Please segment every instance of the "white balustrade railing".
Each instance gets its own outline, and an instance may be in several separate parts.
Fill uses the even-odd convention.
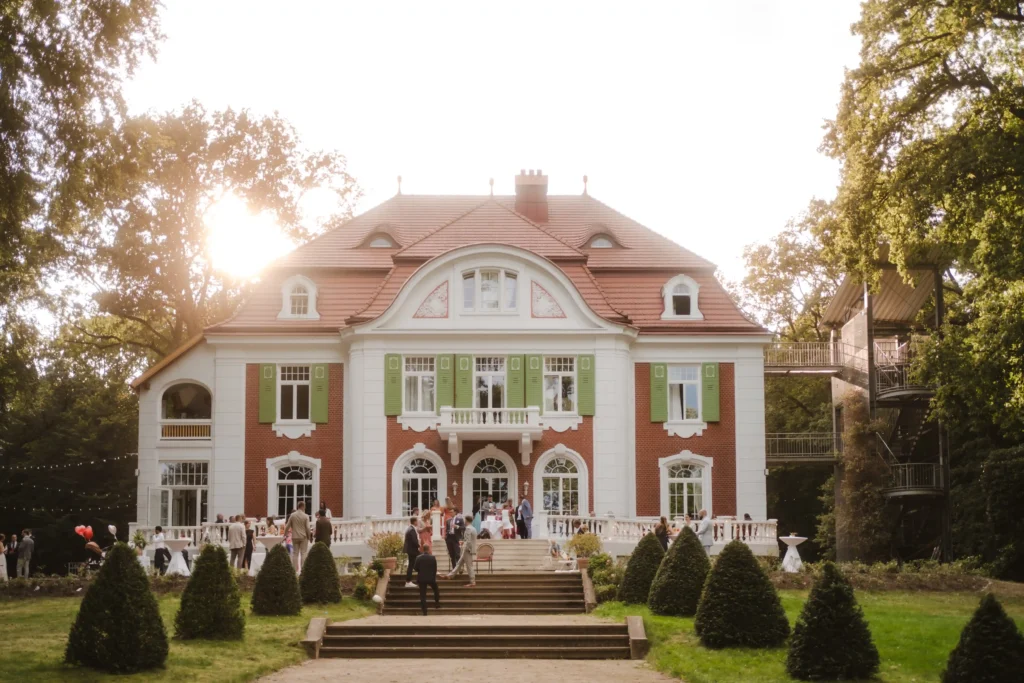
[[[448,406],[443,406],[440,413],[440,428],[459,428],[472,427],[492,429],[496,427],[533,427],[540,428],[540,412],[537,406],[522,408],[456,408]]]
[[[161,432],[159,437],[163,440],[210,440],[212,436],[212,420],[160,420],[160,426]]]

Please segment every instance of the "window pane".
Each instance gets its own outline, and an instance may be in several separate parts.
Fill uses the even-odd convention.
[[[517,307],[517,276],[512,273],[505,273],[505,290],[506,294],[505,305],[506,309],[513,310]]]
[[[685,419],[698,419],[698,407],[697,384],[686,384],[685,386]]]
[[[675,295],[672,297],[674,314],[677,315],[690,315],[690,295]]]
[[[576,398],[574,376],[561,376],[561,395],[562,399],[561,410],[565,412],[574,412],[576,409],[575,397]]]
[[[479,375],[476,379],[476,407],[481,408],[489,407],[489,397],[488,378],[485,376],[481,377]]]
[[[463,286],[464,308],[469,309],[474,309],[475,289],[475,277],[473,273],[468,273],[463,276]]]
[[[505,380],[504,376],[493,376],[491,379],[492,383],[491,390],[491,403],[490,407],[495,408],[501,408],[504,404],[504,386]]]
[[[499,310],[499,275],[498,271],[480,271],[481,285],[481,310]]]
[[[405,379],[405,410],[408,412],[414,412],[419,410],[419,377],[415,376],[407,376]]]
[[[282,384],[280,388],[281,392],[280,409],[280,416],[282,420],[294,419],[294,403],[293,399],[294,385],[286,384]]]
[[[310,386],[307,384],[296,385],[297,395],[296,419],[308,420],[310,416]]]
[[[671,420],[678,420],[682,419],[682,400],[683,384],[669,384],[670,411],[669,414]]]
[[[544,376],[544,411],[549,412],[558,411],[557,402],[559,395],[559,387],[558,383],[559,377],[555,375]]]
[[[435,410],[434,401],[434,376],[424,376],[422,379],[422,395],[421,410],[431,412]]]

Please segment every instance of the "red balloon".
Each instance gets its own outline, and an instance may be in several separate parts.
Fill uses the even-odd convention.
[[[91,541],[93,537],[93,531],[91,526],[87,526],[85,529],[83,534],[86,539]]]
[[[84,535],[85,526],[79,525],[74,528],[75,533],[80,536]]]

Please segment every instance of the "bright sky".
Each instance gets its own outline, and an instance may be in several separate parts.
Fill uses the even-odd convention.
[[[295,125],[308,147],[341,150],[366,195],[357,209],[365,210],[394,194],[399,174],[406,193],[486,193],[492,176],[497,194],[514,192],[513,177],[522,168],[541,168],[549,177],[551,194],[580,193],[585,173],[593,196],[717,263],[730,280],[742,276],[742,246],[771,237],[815,197],[833,197],[838,165],[818,152],[824,120],[834,115],[844,68],[857,65],[859,44],[848,29],[859,15],[859,0],[748,0],[738,3],[700,2],[369,2],[295,3],[207,0],[167,3],[162,25],[167,36],[156,63],[145,66],[126,90],[134,113],[177,108],[194,98],[210,108],[248,108],[259,114],[278,111]]]

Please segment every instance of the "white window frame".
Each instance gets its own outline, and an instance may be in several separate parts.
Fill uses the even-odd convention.
[[[546,397],[544,397],[543,413],[546,415],[578,415],[578,401],[579,397],[578,392],[579,387],[578,382],[578,358],[575,356],[553,356],[544,356],[542,370],[542,391],[546,391],[546,381],[549,376],[556,376],[559,378],[558,389],[556,396],[555,405],[561,408],[561,381],[562,377],[568,376],[572,377],[573,387],[573,391],[575,395],[574,405],[574,409],[570,411],[558,409],[553,409],[549,411],[546,404]],[[571,359],[573,368],[572,371],[555,370],[551,371],[548,370],[548,360]]]
[[[312,518],[315,512],[320,508],[320,488],[321,460],[304,455],[296,451],[290,451],[288,454],[266,459],[266,466],[268,471],[267,480],[267,497],[266,512],[276,511],[278,504],[278,486],[279,482],[278,469],[290,466],[304,466],[312,469],[313,478],[312,483],[312,504],[313,510],[305,510]]]
[[[668,363],[666,367],[667,407],[669,415],[663,426],[670,436],[676,436],[683,438],[702,435],[708,424],[703,420],[703,399],[701,365],[693,363]],[[682,409],[680,418],[676,419],[672,413],[672,388],[680,384],[696,384],[698,413],[697,419],[684,419]],[[684,367],[695,368],[697,379],[680,382],[671,380],[671,371],[672,367]]]
[[[608,235],[604,233],[600,233],[593,236],[589,241],[588,246],[595,249],[610,249],[615,247],[616,245],[615,241]],[[598,242],[603,240],[607,244],[598,244]]]
[[[662,290],[664,307],[661,319],[666,320],[702,320],[705,318],[700,311],[698,304],[700,285],[692,278],[686,275],[681,274],[672,278],[664,285]],[[679,285],[684,285],[689,289],[690,303],[690,315],[675,315],[672,299],[675,287]]]
[[[400,455],[393,466],[391,481],[392,485],[391,514],[397,516],[402,514],[402,488],[404,469],[412,460],[421,458],[430,461],[437,469],[438,489],[439,499],[443,502],[448,495],[448,488],[447,471],[443,457],[429,449],[422,443],[416,443],[413,447]]]
[[[173,492],[177,490],[197,490],[197,500],[196,519],[191,523],[183,526],[198,526],[204,523],[208,523],[210,518],[210,462],[206,460],[162,460],[157,463],[157,474],[160,484],[149,488],[148,516],[152,518],[152,495],[155,493],[160,496],[159,506],[163,506],[165,496],[167,510],[166,523],[161,517],[160,511],[157,512],[157,519],[149,521],[152,526],[158,525],[166,527],[183,525],[172,525],[174,514],[174,501]],[[187,476],[205,476],[206,484],[184,483],[175,483],[165,484],[163,477],[163,465],[182,465],[205,466],[206,470],[205,475],[194,473]],[[204,500],[207,507],[207,516],[206,520],[201,519]]]
[[[285,280],[281,285],[281,295],[282,301],[281,308],[277,316],[278,320],[320,320],[320,315],[317,310],[318,288],[312,280],[302,275],[293,275]],[[299,286],[305,288],[308,297],[307,302],[307,313],[300,315],[292,314],[291,299],[293,289]]]
[[[519,304],[522,299],[519,273],[514,269],[497,266],[493,267],[482,267],[461,271],[460,294],[462,301],[462,312],[467,313],[487,315],[515,314],[519,312]],[[493,271],[499,274],[498,294],[499,298],[499,305],[497,309],[482,309],[482,280],[481,273]],[[471,306],[466,306],[465,293],[465,281],[471,273],[473,277],[473,288],[474,298]],[[515,305],[510,305],[507,300],[506,279],[510,276],[515,279]]]
[[[518,471],[515,461],[511,456],[493,444],[489,444],[484,448],[479,450],[468,457],[463,467],[462,476],[463,480],[460,492],[463,498],[462,509],[464,514],[472,514],[473,498],[473,490],[472,481],[474,477],[473,471],[482,460],[489,458],[501,460],[507,472],[504,476],[508,477],[508,494],[517,498],[521,495],[519,490]]]
[[[403,415],[436,415],[437,394],[436,361],[435,356],[425,355],[411,355],[403,357],[402,403],[403,407]],[[418,389],[418,410],[409,410],[407,406],[406,381],[408,377],[416,377]],[[430,377],[433,381],[433,405],[426,409],[423,408],[423,377]],[[409,362],[429,361],[431,370],[409,370]]]
[[[369,239],[366,245],[370,248],[394,248],[396,245],[394,239],[383,233],[375,233]]]
[[[713,515],[712,480],[713,458],[695,454],[687,450],[685,450],[677,454],[658,460],[661,495],[660,500],[661,516],[669,517],[669,483],[668,470],[670,466],[675,464],[694,465],[701,468],[701,476],[699,480],[701,484],[702,507],[707,510],[709,515]]]
[[[312,389],[311,385],[312,375],[312,365],[303,363],[278,364],[277,371],[276,403],[277,413],[277,419],[275,424],[280,424],[284,425],[295,424],[299,425],[312,424]],[[282,418],[282,408],[281,387],[286,384],[295,387],[302,385],[308,386],[307,399],[309,403],[307,407],[307,418],[292,418],[286,419]],[[282,371],[286,368],[305,368],[310,376],[305,380],[284,380]],[[298,415],[298,390],[292,389],[293,415]]]
[[[472,383],[473,401],[473,407],[482,409],[497,410],[507,407],[508,381],[508,364],[507,357],[503,356],[495,356],[483,355],[473,357],[473,379]],[[488,396],[493,398],[493,384],[492,377],[499,375],[504,377],[502,397],[502,405],[498,407],[486,406],[482,406],[478,405],[479,395],[477,391],[477,380],[479,376],[488,377]],[[486,359],[501,359],[502,371],[492,371],[488,370],[482,371],[478,371],[478,361]]]
[[[277,477],[275,482],[276,496],[276,504],[274,509],[280,510],[280,506],[282,495],[282,486],[292,488],[296,505],[299,499],[295,488],[299,486],[310,486],[310,506],[312,508],[313,468],[304,464],[285,464],[277,467],[274,471]],[[302,469],[308,471],[309,475],[309,479],[285,479],[281,476],[284,469],[293,467]],[[278,515],[286,517],[293,511],[286,509],[284,513],[278,512]],[[315,511],[313,508],[305,511],[312,516]]]
[[[532,486],[534,508],[535,512],[544,510],[543,503],[543,487],[544,471],[550,462],[558,457],[570,460],[574,463],[578,471],[578,475],[562,475],[566,476],[577,476],[579,480],[578,497],[579,515],[586,516],[591,514],[589,503],[589,469],[583,457],[577,452],[560,443],[544,452],[538,459],[534,468],[534,482]]]

